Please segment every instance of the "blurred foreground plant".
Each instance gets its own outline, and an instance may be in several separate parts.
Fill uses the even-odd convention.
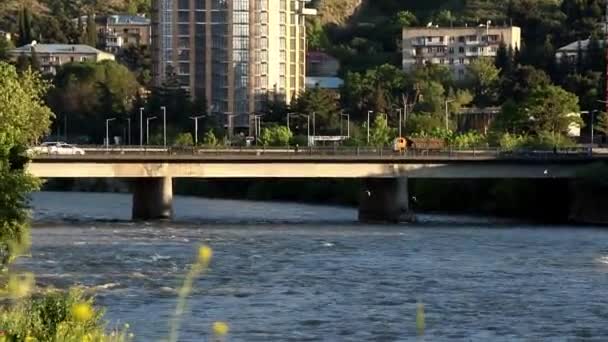
[[[178,293],[178,298],[176,310],[171,320],[169,340],[171,342],[177,342],[179,335],[179,329],[181,325],[181,319],[185,311],[187,302],[187,298],[190,294],[192,290],[194,280],[208,269],[214,251],[209,246],[200,246],[198,252],[197,259],[186,276],[183,284]],[[226,327],[226,334],[228,330]]]

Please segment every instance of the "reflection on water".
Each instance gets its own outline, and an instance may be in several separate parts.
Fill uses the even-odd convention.
[[[41,193],[34,196],[35,216],[39,227],[33,231],[33,258],[20,260],[20,266],[35,271],[41,283],[65,287],[76,283],[97,288],[99,304],[108,306],[107,316],[113,324],[130,323],[140,341],[156,341],[167,335],[169,318],[176,302],[176,292],[198,245],[204,243],[213,246],[215,253],[211,271],[197,282],[189,303],[189,314],[183,326],[182,341],[201,341],[215,319],[231,322],[231,341],[416,341],[416,303],[425,302],[427,340],[504,341],[570,340],[603,341],[608,337],[608,264],[608,232],[586,228],[573,229],[504,224],[448,218],[427,217],[424,225],[408,226],[359,225],[355,222],[356,210],[285,204],[177,198],[176,206],[177,223],[129,223],[130,196],[114,194],[73,194]]]

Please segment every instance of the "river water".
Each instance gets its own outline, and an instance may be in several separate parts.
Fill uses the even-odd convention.
[[[157,341],[167,337],[169,320],[176,304],[176,292],[200,244],[208,244],[215,250],[211,270],[196,282],[182,329],[180,341],[206,341],[210,325],[217,320],[227,321],[232,326],[229,341],[608,341],[608,231],[589,227],[535,226],[478,219],[426,216],[421,224],[394,226],[357,224],[355,210],[290,204],[210,200],[178,197],[175,202],[176,222],[132,223],[127,221],[130,214],[130,196],[118,194],[38,193],[33,196],[35,223],[31,258],[20,259],[18,267],[36,272],[39,283],[65,287],[78,284],[96,288],[98,304],[106,306],[111,328],[129,322],[138,341]],[[426,331],[424,337],[416,338],[416,303],[425,303]]]

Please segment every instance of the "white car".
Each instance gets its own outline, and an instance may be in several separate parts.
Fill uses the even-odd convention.
[[[73,145],[61,142],[46,142],[38,146],[29,149],[28,152],[29,155],[41,154],[62,155],[84,155],[86,151]]]

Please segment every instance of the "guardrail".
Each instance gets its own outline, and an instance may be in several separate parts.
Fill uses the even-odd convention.
[[[588,159],[593,157],[590,148],[582,147],[552,150],[525,150],[509,151],[498,148],[466,149],[447,148],[443,149],[411,149],[401,152],[396,152],[391,149],[384,148],[362,147],[287,147],[283,148],[243,147],[212,148],[200,147],[171,147],[165,148],[161,146],[80,146],[88,155],[127,156],[183,156],[218,157],[225,156],[229,157],[250,156],[270,157],[274,156],[286,158],[302,158],[307,156],[318,157],[342,157],[408,158],[416,158],[481,159],[485,158],[498,159],[539,159],[543,160],[552,159]]]

